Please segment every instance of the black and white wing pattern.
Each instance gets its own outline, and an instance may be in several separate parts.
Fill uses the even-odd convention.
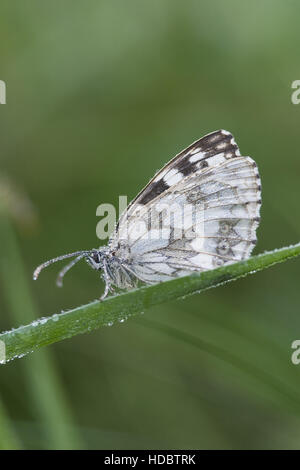
[[[231,133],[222,129],[205,136],[180,153],[162,168],[132,202],[121,216],[117,227],[110,240],[109,245],[119,258],[124,258],[132,273],[139,279],[147,283],[152,283],[188,274],[194,271],[202,271],[247,258],[250,254],[256,242],[256,230],[260,220],[259,215],[261,203],[261,183],[256,163],[249,157],[242,157]]]

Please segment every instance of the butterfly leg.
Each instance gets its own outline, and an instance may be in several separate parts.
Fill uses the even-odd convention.
[[[108,283],[106,281],[105,284],[105,288],[104,292],[101,296],[99,300],[102,301],[106,298],[110,290],[110,287]]]
[[[99,300],[102,301],[106,298],[109,293],[110,292],[114,292],[114,288],[112,287],[110,278],[107,271],[106,263],[104,261],[103,268],[103,277],[105,284],[105,288],[104,292],[100,298]]]

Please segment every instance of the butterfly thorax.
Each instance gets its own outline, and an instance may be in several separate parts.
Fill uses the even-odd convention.
[[[87,261],[92,268],[98,271],[101,271],[104,281],[119,288],[131,288],[136,286],[138,279],[132,272],[130,265],[131,258],[129,249],[127,243],[121,243],[115,244],[116,243],[103,247],[98,248],[100,249],[95,249],[91,255],[87,257]]]

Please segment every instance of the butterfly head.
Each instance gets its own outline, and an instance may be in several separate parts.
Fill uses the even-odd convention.
[[[95,249],[96,250],[91,250],[89,254],[85,255],[85,258],[88,263],[93,269],[97,270],[101,270],[103,267],[103,260],[105,256],[105,251],[100,249],[99,250]]]

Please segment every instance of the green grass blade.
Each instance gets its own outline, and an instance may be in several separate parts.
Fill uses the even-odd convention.
[[[201,273],[195,273],[191,275],[151,286],[147,286],[111,297],[102,302],[95,301],[85,305],[60,314],[55,314],[14,330],[0,334],[0,339],[6,343],[7,361],[20,357],[39,348],[73,336],[91,331],[102,326],[107,326],[119,321],[123,321],[129,317],[143,311],[151,306],[200,292],[205,290],[256,272],[300,255],[300,242],[298,244],[257,255],[243,261]]]

